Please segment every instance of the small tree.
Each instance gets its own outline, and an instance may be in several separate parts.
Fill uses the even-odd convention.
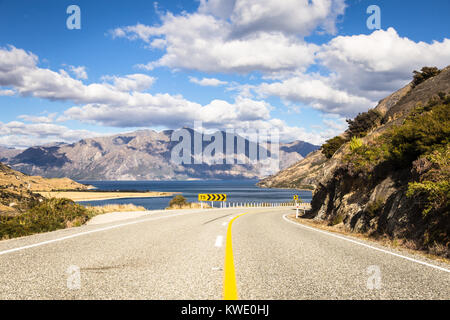
[[[169,203],[169,207],[179,206],[180,207],[187,204],[187,202],[186,198],[181,195],[176,195],[175,197],[171,199]]]
[[[346,142],[345,139],[339,136],[338,136],[326,141],[326,143],[322,145],[321,150],[321,151],[328,159],[332,157],[337,150]]]
[[[362,137],[366,135],[371,130],[380,124],[382,119],[382,115],[377,111],[372,109],[367,112],[361,113],[353,120],[346,120],[349,125],[348,131],[351,137]]]
[[[436,67],[422,67],[421,72],[417,71],[413,71],[414,76],[413,77],[413,87],[415,87],[426,80],[439,74],[441,70],[440,70]]]

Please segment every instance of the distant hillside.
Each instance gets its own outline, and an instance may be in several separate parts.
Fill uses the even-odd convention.
[[[10,213],[17,212],[23,212],[44,198],[34,192],[41,191],[46,191],[70,189],[85,190],[89,187],[66,178],[58,179],[47,179],[37,176],[30,176],[14,170],[0,162],[0,212],[6,212]]]
[[[423,249],[436,254],[450,257],[450,108],[450,66],[440,71],[432,68],[424,68],[421,72],[417,72],[413,82],[379,102],[377,107],[349,121],[349,129],[339,136],[329,140],[319,150],[312,153],[304,159],[274,175],[260,181],[259,185],[263,187],[314,188],[312,211],[307,215],[317,220],[327,221],[331,225],[342,224],[347,230],[366,233],[376,236],[386,236],[406,242],[418,249]]]
[[[141,130],[134,132],[82,140],[72,144],[56,144],[29,148],[17,154],[9,152],[9,155],[3,154],[0,149],[0,157],[6,159],[6,163],[15,169],[28,174],[39,175],[46,177],[67,177],[78,180],[171,180],[196,179],[260,178],[272,174],[263,165],[217,164],[212,165],[202,164],[186,164],[178,165],[171,162],[171,150],[178,143],[169,141],[173,131],[169,130],[160,132],[149,130]],[[301,141],[297,141],[287,144],[280,144],[280,167],[284,168],[302,159],[312,151],[320,147]],[[248,159],[250,146],[255,144],[245,139],[245,155]],[[222,132],[225,150],[226,133]],[[203,142],[204,149],[210,142]],[[189,129],[189,133],[193,134],[193,130]]]
[[[9,148],[0,146],[0,162],[5,162],[9,159],[10,159],[24,151],[22,150],[13,148]]]

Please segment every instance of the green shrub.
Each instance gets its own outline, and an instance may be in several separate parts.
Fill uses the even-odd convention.
[[[437,68],[438,67],[423,67],[420,72],[418,71],[413,71],[414,76],[413,77],[413,87],[415,87],[426,80],[437,75],[442,71]]]
[[[423,215],[426,216],[432,211],[436,212],[441,211],[448,215],[450,211],[450,144],[447,144],[447,146],[434,151],[434,152],[424,158],[432,163],[431,168],[423,175],[419,181],[409,183],[406,195],[410,198],[424,199],[424,204]]]
[[[402,168],[409,166],[422,155],[429,154],[435,150],[447,145],[450,141],[450,103],[445,103],[447,96],[440,100],[438,105],[434,100],[430,101],[427,105],[418,107],[412,111],[403,124],[392,128],[373,141],[361,146],[358,138],[353,137],[350,143],[350,148],[352,152],[345,157],[346,161],[351,163],[358,169],[369,170],[381,162],[390,161],[397,167]]]
[[[350,150],[353,151],[354,151],[362,147],[363,145],[363,143],[361,139],[356,137],[352,137],[352,138],[350,142]]]
[[[176,195],[175,197],[171,199],[169,203],[169,207],[179,206],[180,207],[186,205],[187,205],[188,202],[187,202],[186,198],[181,195]]]
[[[85,223],[92,215],[86,208],[80,205],[76,204],[71,200],[62,198],[47,199],[33,207],[25,213],[14,216],[4,216],[0,217],[0,239],[16,237],[29,235],[37,233],[53,231],[59,229],[75,226],[79,226]]]
[[[349,120],[351,119],[346,120],[349,126],[347,131],[351,137],[362,137],[366,135],[371,130],[380,124],[382,119],[382,115],[377,111],[372,109],[367,112],[358,114],[358,116],[353,120]]]
[[[345,161],[353,164],[354,168],[360,170],[368,172],[372,170],[375,166],[387,159],[388,155],[389,142],[386,136],[382,135],[376,139],[365,144],[360,145],[360,141],[355,140],[359,138],[352,138],[353,141],[354,139],[353,148],[350,145],[351,152],[344,157]]]
[[[321,150],[321,151],[328,159],[332,157],[334,154],[346,141],[345,139],[339,136],[338,136],[326,141],[326,143],[322,145]]]
[[[450,207],[449,199],[450,199],[450,181],[440,181],[436,182],[430,181],[425,181],[423,182],[413,182],[408,184],[407,196],[411,198],[414,197],[418,197],[422,196],[426,199],[424,209],[422,213],[426,217],[430,212],[431,210],[446,207],[448,208],[447,213],[448,214]]]
[[[390,135],[391,142],[389,148],[390,159],[400,166],[409,165],[421,155],[429,153],[436,149],[449,143],[450,141],[450,104],[434,106],[431,110],[422,109],[422,113],[417,113],[407,119],[404,124],[391,130]]]

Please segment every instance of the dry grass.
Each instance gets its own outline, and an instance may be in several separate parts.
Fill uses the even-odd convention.
[[[86,206],[86,207],[89,211],[94,213],[95,215],[113,212],[125,212],[140,211],[144,211],[148,210],[146,208],[141,206],[137,206],[133,204],[107,204],[109,205],[99,206]]]
[[[176,205],[171,207],[167,207],[166,210],[170,210],[187,209],[197,209],[201,208],[201,204],[199,203],[187,203],[183,205]],[[203,204],[203,208],[211,208],[211,206],[205,203]]]
[[[66,198],[70,199],[74,201],[82,201],[105,200],[115,199],[130,198],[146,198],[155,197],[170,196],[174,194],[170,192],[156,192],[158,191],[150,192],[102,192],[64,191],[59,192],[40,192],[41,195],[48,198]]]

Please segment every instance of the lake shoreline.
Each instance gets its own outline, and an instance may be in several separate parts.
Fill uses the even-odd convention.
[[[108,191],[101,192],[97,192],[69,191],[59,191],[57,192],[40,192],[41,195],[48,198],[66,198],[70,199],[74,201],[92,201],[113,200],[117,199],[138,198],[170,197],[180,192],[161,192],[157,191],[143,192],[124,192],[116,191],[106,192]]]

